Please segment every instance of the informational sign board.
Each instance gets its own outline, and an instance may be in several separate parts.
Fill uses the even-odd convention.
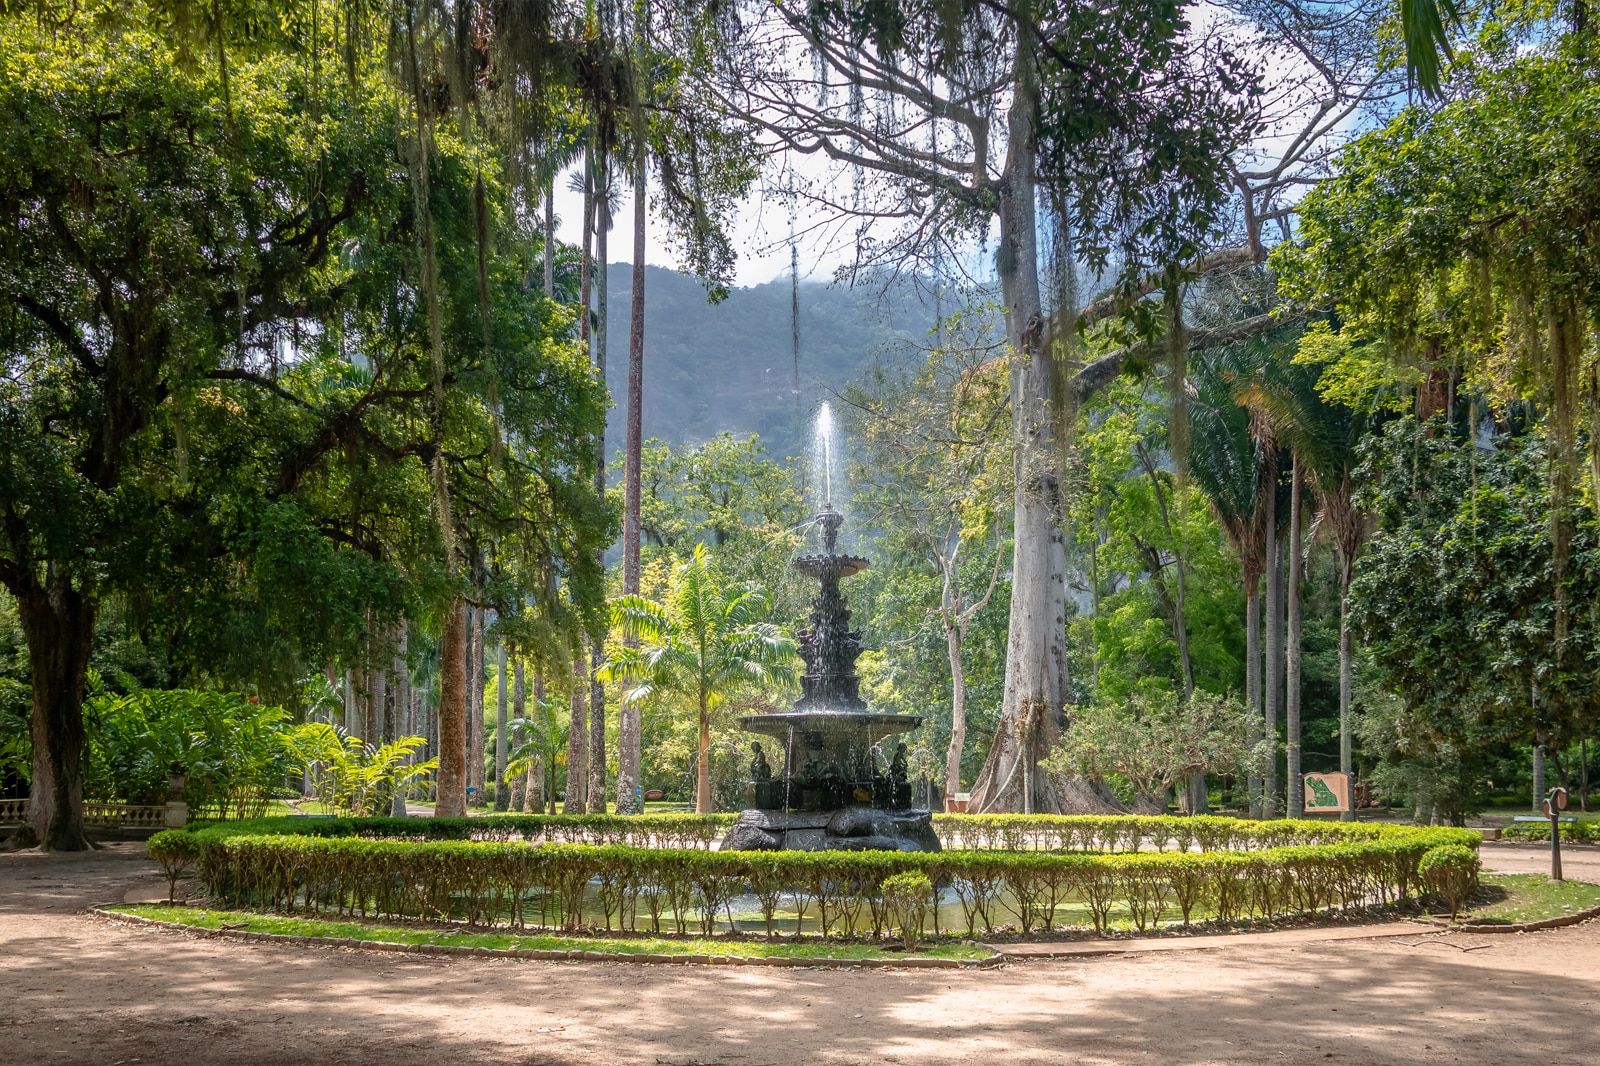
[[[1351,775],[1339,772],[1303,774],[1304,800],[1305,813],[1330,813],[1351,811]]]

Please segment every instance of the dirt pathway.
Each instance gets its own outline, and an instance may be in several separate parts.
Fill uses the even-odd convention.
[[[1551,867],[1549,844],[1500,842],[1484,842],[1480,847],[1480,856],[1485,870],[1500,873],[1540,873],[1548,875]],[[1563,874],[1566,878],[1600,884],[1600,846],[1562,843]]]
[[[138,845],[120,845],[85,856],[0,855],[0,1063],[127,1064],[317,1063],[670,1064],[674,1066],[923,1063],[1016,1066],[1034,1063],[1347,1063],[1580,1064],[1600,1060],[1591,1026],[1600,1014],[1600,923],[1518,936],[1427,936],[1017,964],[989,972],[760,970],[400,957],[341,949],[275,947],[129,927],[89,918],[81,909],[160,879]]]

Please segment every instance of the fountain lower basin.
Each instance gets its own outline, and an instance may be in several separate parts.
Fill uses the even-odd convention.
[[[941,846],[932,828],[929,810],[913,808],[903,742],[890,749],[887,740],[921,725],[921,716],[874,713],[862,710],[792,711],[741,718],[741,728],[772,739],[752,742],[749,789],[752,803],[721,843],[724,850],[875,850],[938,851]],[[782,756],[781,773],[772,773],[766,745]]]

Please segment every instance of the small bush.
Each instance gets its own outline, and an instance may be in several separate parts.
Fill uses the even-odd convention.
[[[178,830],[165,830],[150,837],[147,847],[150,857],[160,864],[169,883],[168,903],[174,901],[176,883],[199,856],[199,840],[193,834]]]
[[[1443,897],[1449,906],[1453,921],[1477,882],[1481,859],[1474,850],[1464,845],[1451,844],[1433,847],[1424,854],[1418,866],[1418,874],[1423,884]]]
[[[883,880],[881,886],[884,903],[893,924],[899,928],[905,949],[910,952],[916,949],[934,889],[932,881],[920,870],[912,870],[892,875]]]

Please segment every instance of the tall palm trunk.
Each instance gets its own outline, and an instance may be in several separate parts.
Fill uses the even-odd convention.
[[[571,690],[566,787],[563,814],[586,814],[587,766],[587,726],[586,703],[587,689],[585,645],[577,641],[571,668]]]
[[[515,776],[511,785],[510,808],[515,813],[532,813],[530,791],[533,780],[531,770]],[[514,657],[513,716],[516,721],[526,721],[526,694],[523,658],[519,654]],[[520,725],[513,733],[511,741],[516,748],[521,748],[526,741],[526,732]]]
[[[557,814],[556,795],[555,761],[552,754],[541,755],[538,765],[540,789],[544,803],[548,805],[545,813],[552,815]],[[542,673],[535,673],[533,689],[535,699],[542,702],[546,699],[546,683]]]
[[[436,720],[438,736],[439,763],[435,812],[438,817],[460,817],[466,814],[466,716],[465,712],[467,679],[466,656],[466,613],[464,604],[458,599],[449,602],[441,635],[439,674],[439,703]]]
[[[363,661],[348,671],[349,683],[349,697],[347,701],[346,729],[353,735],[357,735],[363,743],[369,742],[370,735],[369,708],[369,683]]]
[[[623,550],[623,590],[626,595],[638,595],[640,584],[642,405],[644,365],[645,272],[647,171],[643,131],[638,120],[635,124],[633,248],[627,389],[626,388]],[[642,710],[633,702],[619,701],[617,813],[642,813]],[[629,637],[628,646],[637,646],[637,640]]]
[[[415,8],[406,6],[406,44],[416,126],[416,152],[411,173],[418,228],[421,287],[426,307],[430,358],[430,431],[434,452],[430,472],[431,488],[440,531],[445,569],[451,577],[457,576],[459,563],[444,454],[445,378],[441,312],[439,299],[436,239],[431,211],[429,151],[431,134],[427,110],[422,100],[423,82],[416,46]],[[466,763],[465,706],[466,695],[465,620],[462,601],[453,593],[445,608],[445,623],[442,628],[438,718],[440,764],[435,811],[442,816],[465,814]]]
[[[1286,675],[1286,809],[1289,817],[1298,818],[1304,815],[1304,798],[1301,777],[1301,646],[1302,518],[1302,467],[1297,454],[1292,460],[1288,561]]]
[[[1247,710],[1246,728],[1247,744],[1252,752],[1247,772],[1247,787],[1249,810],[1252,817],[1262,817],[1262,780],[1260,762],[1254,755],[1255,748],[1262,741],[1263,721],[1261,654],[1261,621],[1260,574],[1247,572],[1244,576],[1246,595],[1246,667]]]
[[[595,244],[597,277],[595,281],[596,298],[594,364],[599,380],[605,384],[607,371],[608,305],[608,233],[611,224],[610,207],[610,181],[605,152],[597,153]],[[604,663],[603,638],[591,643],[587,806],[590,813],[603,813],[606,809],[606,697],[605,686],[599,675]],[[606,434],[603,422],[596,438],[597,457],[595,479],[595,493],[603,499],[606,489]],[[604,570],[604,547],[597,551],[599,566]]]
[[[713,809],[710,777],[709,754],[710,741],[707,696],[703,684],[699,691],[699,730],[697,760],[696,812],[704,814],[711,813]]]
[[[363,738],[369,747],[375,750],[384,744],[383,722],[388,693],[387,688],[387,667],[383,660],[383,636],[380,629],[369,629],[366,651],[366,673],[368,688],[365,710],[365,725]]]
[[[406,622],[401,621],[391,670],[394,680],[392,688],[395,719],[389,732],[389,740],[393,741],[414,733],[412,721],[413,693],[408,665],[409,628]],[[390,814],[394,817],[404,817],[408,815],[405,791],[396,789],[392,797]],[[409,762],[418,761],[413,754]]]
[[[1265,673],[1263,736],[1268,748],[1262,760],[1263,794],[1262,813],[1265,818],[1274,818],[1280,815],[1276,735],[1282,708],[1284,631],[1283,600],[1283,546],[1277,530],[1276,499],[1276,468],[1274,464],[1273,476],[1266,487],[1267,501],[1266,559],[1267,563]]]
[[[497,691],[495,756],[494,809],[498,812],[508,812],[511,808],[507,772],[508,750],[508,704],[507,651],[503,638],[497,645]]]
[[[1353,645],[1349,619],[1349,589],[1352,578],[1353,560],[1345,550],[1340,550],[1340,608],[1338,649],[1339,663],[1339,760],[1341,772],[1348,775],[1353,774],[1352,712],[1353,688]],[[1353,809],[1341,813],[1341,821],[1353,821],[1355,816]]]
[[[554,299],[554,262],[555,234],[553,204],[553,194],[554,174],[547,177],[544,201],[544,242],[543,255],[544,291],[547,299]]]

